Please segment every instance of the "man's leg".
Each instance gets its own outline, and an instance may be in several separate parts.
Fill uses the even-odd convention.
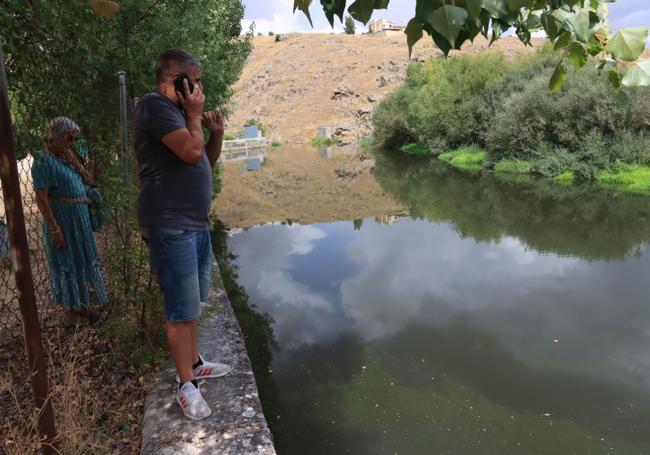
[[[177,370],[181,384],[195,379],[192,366],[198,358],[196,351],[196,321],[178,322],[167,321],[167,342]]]
[[[179,385],[175,399],[185,415],[192,420],[201,420],[212,414],[209,406],[201,394],[193,369],[195,345],[196,322],[200,315],[200,297],[195,233],[190,231],[160,228],[149,232],[149,242],[152,266],[156,272],[160,286],[164,294],[168,346],[178,372]]]
[[[199,288],[200,301],[203,302],[207,301],[210,293],[213,256],[210,233],[206,231],[197,233],[196,240],[196,249],[198,270]],[[194,333],[193,334],[194,338],[193,349],[194,347],[193,357],[195,362],[199,361],[198,338],[198,325],[193,326]]]
[[[159,284],[165,296],[165,310],[167,318],[166,330],[168,346],[178,372],[181,384],[193,380],[194,376],[192,366],[198,359],[196,335],[197,320],[200,314],[200,296],[198,270],[198,260],[196,246],[196,233],[189,231],[170,229],[158,229],[149,231],[148,236],[152,265],[158,277]]]
[[[191,329],[191,340],[190,344],[192,349],[191,356],[193,365],[199,361],[198,338],[198,324],[194,320]]]

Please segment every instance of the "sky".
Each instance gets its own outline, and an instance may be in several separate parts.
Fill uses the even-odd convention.
[[[320,2],[315,0],[310,9],[311,14],[314,24],[313,29],[304,15],[299,12],[293,13],[293,0],[243,0],[245,7],[245,17],[242,23],[244,31],[248,29],[253,21],[256,25],[256,31],[266,34],[270,31],[277,33],[306,32],[313,32],[330,33],[332,30],[320,7]],[[619,0],[610,4],[610,22],[614,31],[624,27],[637,26],[650,26],[650,0]],[[415,0],[391,0],[388,9],[376,11],[371,19],[386,18],[396,23],[406,23],[413,15]],[[333,32],[341,32],[343,28],[336,18]],[[357,34],[366,29],[361,23],[357,23]]]

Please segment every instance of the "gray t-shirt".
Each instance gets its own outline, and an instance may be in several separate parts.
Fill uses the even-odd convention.
[[[164,136],[179,129],[186,128],[187,124],[185,117],[179,107],[167,97],[157,93],[149,93],[139,101],[135,114],[135,139],[136,153],[139,166],[140,192],[138,203],[138,217],[140,226],[145,227],[179,229],[198,231],[209,230],[208,216],[212,197],[212,170],[205,149],[198,164],[190,164],[183,161],[161,141]]]

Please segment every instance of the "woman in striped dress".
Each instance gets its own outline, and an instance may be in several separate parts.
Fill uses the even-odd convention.
[[[76,323],[88,322],[92,315],[89,309],[92,305],[104,305],[107,300],[106,290],[100,267],[99,256],[93,235],[93,225],[89,205],[100,202],[99,192],[94,186],[94,180],[90,172],[84,165],[76,149],[76,143],[79,133],[79,127],[70,119],[58,116],[49,123],[46,135],[46,151],[35,153],[32,168],[33,185],[36,193],[37,205],[43,216],[43,232],[49,270],[53,303],[62,306],[65,320]]]

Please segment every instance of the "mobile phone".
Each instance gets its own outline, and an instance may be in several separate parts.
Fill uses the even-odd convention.
[[[194,88],[194,84],[193,83],[188,77],[185,73],[182,73],[178,75],[174,81],[174,85],[176,90],[177,91],[184,95],[185,94],[184,85],[183,81],[186,80],[188,81],[189,93],[193,93]]]

